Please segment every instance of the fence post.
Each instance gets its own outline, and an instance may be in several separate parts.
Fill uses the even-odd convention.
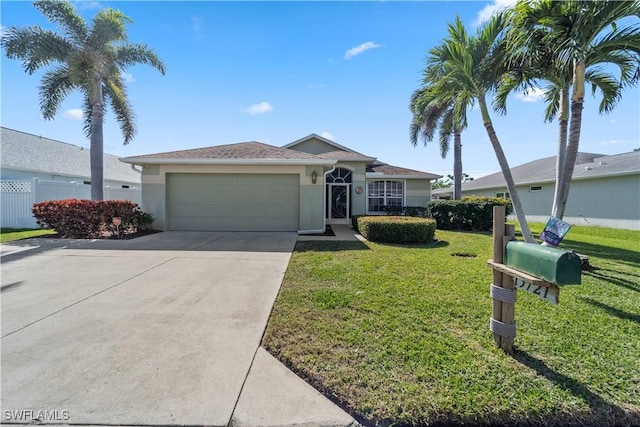
[[[491,295],[493,299],[492,306],[492,318],[490,324],[490,328],[493,333],[494,343],[508,353],[512,353],[513,349],[513,344],[516,333],[515,316],[515,289],[512,277],[493,268],[493,283],[491,289]],[[515,234],[515,227],[509,224],[505,224],[506,214],[504,206],[494,206],[493,211],[493,262],[502,264],[504,260],[504,250],[506,243],[514,238]]]

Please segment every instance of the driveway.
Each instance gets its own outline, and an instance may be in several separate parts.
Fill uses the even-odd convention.
[[[2,266],[2,324],[1,328],[2,422],[27,421],[42,414],[43,421],[76,424],[131,425],[202,425],[223,426],[229,424],[240,397],[256,354],[265,358],[257,349],[297,238],[296,233],[239,233],[165,232],[127,241],[105,241],[38,239],[3,247]]]

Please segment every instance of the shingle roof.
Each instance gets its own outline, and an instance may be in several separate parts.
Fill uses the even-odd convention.
[[[176,151],[137,156],[136,159],[252,159],[297,160],[315,160],[319,159],[317,156],[299,151],[282,148],[258,142],[252,141],[247,142]]]
[[[631,152],[615,155],[607,155],[588,153],[579,153],[572,179],[581,179],[611,175],[616,175],[632,173],[640,173],[640,152]],[[516,184],[520,185],[555,181],[555,168],[556,156],[531,161],[510,169]],[[506,186],[502,172],[497,172],[463,184],[461,190],[466,191],[488,188],[501,188]]]
[[[343,160],[357,160],[370,161],[376,158],[366,156],[360,153],[354,151],[334,150],[336,151],[324,152],[326,153],[317,154],[317,156],[328,159]]]
[[[82,147],[15,130],[1,127],[1,168],[34,172],[39,172],[47,174],[90,178],[90,150]],[[104,179],[117,181],[137,183],[141,182],[140,173],[133,170],[130,166],[119,161],[117,156],[104,153]]]
[[[400,176],[420,178],[427,179],[437,179],[441,177],[440,175],[433,174],[395,166],[386,164],[378,163],[373,163],[367,166],[367,173],[381,173],[387,176]]]

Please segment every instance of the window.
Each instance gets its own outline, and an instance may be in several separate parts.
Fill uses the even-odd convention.
[[[543,190],[542,189],[542,186],[530,186],[530,192],[534,192]]]
[[[371,212],[384,212],[386,208],[393,207],[402,207],[404,203],[404,183],[401,181],[394,181],[380,180],[378,181],[369,181],[367,185],[368,191],[367,189],[368,211]]]
[[[352,173],[349,169],[343,168],[338,167],[331,173],[326,176],[326,183],[352,183]]]
[[[83,184],[87,185],[91,185],[91,181],[89,181],[85,180],[84,182],[83,180]]]
[[[122,185],[123,190],[124,189],[127,189],[131,187],[128,185]]]
[[[498,192],[500,193],[496,193],[496,197],[502,197],[500,198],[510,199],[510,195],[509,192]]]

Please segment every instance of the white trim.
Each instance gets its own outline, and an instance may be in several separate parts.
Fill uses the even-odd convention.
[[[365,183],[365,193],[366,191],[365,204],[366,212],[368,215],[383,214],[385,213],[382,211],[373,211],[369,210],[369,200],[370,196],[369,193],[368,184],[372,182],[385,181],[402,182],[402,206],[406,206],[407,189],[406,180],[402,179],[397,179],[389,178],[386,176],[380,176],[382,177],[366,180]],[[387,199],[386,194],[381,198]],[[372,196],[375,198],[379,198],[381,197]],[[386,189],[386,183],[385,185],[385,191]]]
[[[140,165],[151,164],[193,164],[216,165],[224,165],[228,164],[237,165],[315,165],[332,166],[336,164],[338,160],[310,159],[227,159],[205,158],[154,158],[129,157],[127,158],[119,158],[120,162]]]

